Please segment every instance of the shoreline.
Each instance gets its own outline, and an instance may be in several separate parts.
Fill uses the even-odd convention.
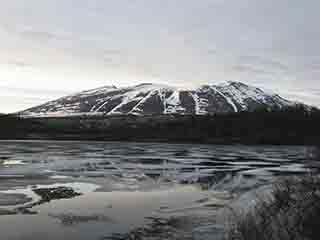
[[[172,141],[162,140],[146,139],[144,140],[140,139],[134,140],[136,139],[128,140],[129,139],[123,140],[114,140],[110,139],[102,140],[90,138],[45,138],[47,137],[32,138],[28,137],[24,138],[3,138],[2,139],[0,135],[0,142],[68,142],[72,142],[76,143],[77,142],[82,143],[80,142],[103,143],[122,143],[126,144],[126,143],[130,144],[134,143],[141,144],[157,144],[180,145],[192,145],[211,146],[215,145],[220,146],[266,146],[264,147],[273,146],[306,146],[315,147],[319,145],[318,143],[295,143],[297,144],[291,143],[257,143],[227,142],[218,141],[216,142],[203,142],[181,141]]]

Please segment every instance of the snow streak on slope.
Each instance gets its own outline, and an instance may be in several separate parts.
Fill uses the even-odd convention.
[[[181,106],[180,96],[180,92],[177,90],[175,90],[171,95],[170,97],[166,99],[166,107],[163,113],[166,114],[178,113],[182,113],[186,110]]]
[[[228,82],[228,83],[217,85],[205,85],[193,90],[180,90],[176,88],[168,86],[156,84],[141,84],[136,86],[124,88],[108,87],[104,87],[86,91],[49,102],[40,106],[29,109],[20,113],[24,116],[56,116],[81,115],[85,114],[92,115],[98,114],[109,115],[119,115],[128,114],[139,115],[162,114],[195,114],[200,115],[224,112],[253,111],[263,107],[271,108],[276,107],[280,108],[293,104],[275,94],[270,94],[265,92],[258,88],[252,87],[239,82]]]
[[[214,86],[211,86],[211,88],[219,94],[226,99],[226,100],[233,108],[235,112],[238,112],[238,108],[237,107],[234,103],[232,99],[224,94],[220,91]]]
[[[200,97],[199,96],[197,93],[190,92],[190,94],[192,97],[195,103],[195,114],[199,115],[203,115],[208,114],[207,108],[208,106],[208,100],[204,98]]]
[[[123,106],[130,103],[131,102],[136,102],[138,103],[134,106],[133,110],[138,110],[138,107],[141,102],[150,96],[156,91],[155,86],[149,85],[141,85],[137,87],[129,90],[123,97],[122,102],[119,104],[108,113],[109,115],[116,114],[120,114],[122,113],[120,110]]]

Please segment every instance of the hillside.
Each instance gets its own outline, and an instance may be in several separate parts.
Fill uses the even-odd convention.
[[[295,104],[275,94],[265,92],[258,88],[244,84],[240,82],[227,82],[227,83],[216,85],[204,85],[198,88],[191,90],[182,90],[169,86],[153,84],[141,84],[133,87],[117,88],[113,86],[99,88],[82,92],[55,100],[22,112],[21,115],[28,117],[85,115],[138,115],[142,116],[150,115],[173,114],[180,114],[201,115],[221,113],[228,113],[246,111],[254,111],[260,109],[281,109]]]

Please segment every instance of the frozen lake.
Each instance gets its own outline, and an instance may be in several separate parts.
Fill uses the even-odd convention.
[[[178,144],[94,142],[24,141],[0,141],[0,223],[1,239],[19,240],[54,239],[82,240],[93,239],[108,239],[128,232],[150,223],[156,218],[166,219],[173,218],[190,223],[196,229],[215,221],[214,217],[217,211],[234,199],[247,192],[268,185],[279,176],[305,173],[316,166],[309,158],[310,147],[300,146],[237,146]]]

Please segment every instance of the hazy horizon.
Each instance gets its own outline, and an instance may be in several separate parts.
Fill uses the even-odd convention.
[[[320,31],[317,26],[320,1],[274,0],[267,1],[247,0],[240,1],[224,0],[203,0],[199,2],[187,0],[134,0],[105,1],[97,0],[57,0],[1,1],[0,46],[0,112],[13,112],[25,109],[65,95],[106,85],[126,86],[146,82],[159,83],[181,87],[189,87],[205,84],[213,84],[225,80],[237,81],[271,90],[289,99],[302,101],[310,105],[320,106],[320,49],[318,45],[320,41]]]

